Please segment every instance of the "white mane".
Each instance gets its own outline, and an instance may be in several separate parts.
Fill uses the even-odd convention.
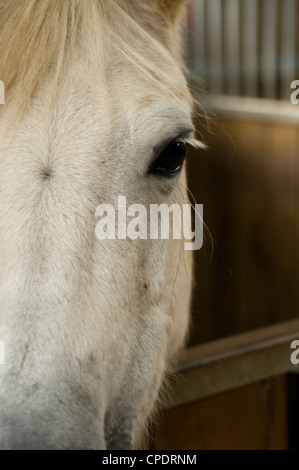
[[[186,100],[186,90],[178,73],[178,63],[180,59],[178,37],[176,29],[166,27],[166,21],[159,8],[152,2],[113,0],[56,0],[46,1],[34,0],[28,1],[0,0],[0,76],[5,85],[6,99],[11,113],[23,115],[40,84],[51,77],[52,94],[56,94],[57,89],[64,80],[66,71],[70,63],[82,55],[90,58],[91,65],[98,64],[98,78],[102,86],[108,80],[111,67],[115,67],[117,58],[131,64],[135,74],[140,74],[146,77],[148,86],[179,101]],[[6,108],[2,107],[0,111],[4,112]],[[182,61],[179,66],[183,68]]]

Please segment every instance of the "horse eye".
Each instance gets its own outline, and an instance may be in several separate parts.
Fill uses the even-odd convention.
[[[150,173],[159,174],[165,176],[171,176],[178,173],[181,169],[185,160],[187,154],[188,144],[181,140],[176,140],[167,146],[152,165],[150,169]]]

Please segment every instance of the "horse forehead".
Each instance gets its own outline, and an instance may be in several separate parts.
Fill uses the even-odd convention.
[[[181,120],[190,120],[193,104],[193,100],[184,75],[179,64],[172,63],[167,84],[161,84],[158,78],[147,76],[145,71],[141,71],[136,67],[124,60],[117,53],[111,58],[106,78],[103,74],[100,81],[96,71],[84,73],[87,64],[74,64],[70,71],[70,80],[76,80],[73,88],[79,90],[79,94],[74,97],[75,101],[80,100],[86,103],[90,102],[91,107],[96,107],[96,111],[93,116],[101,115],[101,126],[106,128],[106,133],[118,129],[126,131],[141,128],[144,124],[144,132],[153,119],[157,121],[163,119],[171,124]],[[157,57],[157,65],[161,58]],[[161,68],[166,67],[161,64]]]
[[[65,147],[65,151],[80,152],[84,147],[86,151],[99,150],[109,147],[112,152],[123,146],[124,142],[131,144],[144,141],[145,146],[148,139],[159,140],[161,135],[173,132],[177,129],[191,127],[191,119],[192,103],[187,88],[185,101],[179,103],[172,97],[168,97],[151,90],[144,89],[142,97],[134,92],[134,87],[130,88],[119,86],[109,88],[109,94],[100,90],[92,81],[89,88],[77,90],[75,85],[71,92],[66,87],[58,100],[54,113],[35,127],[38,134],[38,128],[47,133],[48,145],[49,149],[53,149],[56,145],[60,148]],[[76,137],[76,146],[73,144]]]
[[[192,101],[182,73],[178,69],[179,88],[184,99],[176,100],[175,92],[165,93],[152,83],[148,83],[142,75],[134,74],[133,68],[124,63],[118,66],[115,71],[111,70],[110,77],[106,82],[101,81],[97,75],[97,70],[88,70],[88,65],[82,58],[71,66],[54,99],[54,105],[47,108],[44,101],[47,94],[47,84],[41,90],[41,94],[32,108],[29,115],[22,124],[23,128],[15,142],[15,148],[18,154],[20,149],[31,149],[31,153],[41,161],[53,157],[58,161],[66,160],[80,154],[98,155],[102,150],[109,149],[110,155],[118,153],[118,149],[126,142],[130,145],[135,142],[141,144],[144,139],[144,147],[147,139],[159,139],[161,133],[171,131],[185,123],[191,122]],[[170,91],[173,84],[169,84]]]

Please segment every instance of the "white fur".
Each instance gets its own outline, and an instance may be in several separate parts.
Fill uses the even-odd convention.
[[[97,240],[95,210],[100,203],[116,204],[118,195],[126,195],[130,204],[186,203],[187,193],[183,190],[181,199],[177,190],[185,186],[185,172],[171,181],[146,174],[153,157],[153,150],[168,138],[176,138],[183,129],[191,128],[192,102],[179,65],[176,70],[176,84],[184,93],[179,101],[161,89],[149,86],[146,76],[134,72],[134,67],[121,56],[111,59],[111,72],[105,86],[99,82],[97,72],[99,64],[92,68],[88,57],[72,60],[65,70],[63,83],[58,87],[52,105],[46,98],[51,92],[51,80],[44,80],[21,121],[12,140],[10,135],[1,138],[0,163],[0,338],[6,345],[6,366],[0,366],[0,449],[127,449],[137,443],[147,419],[153,410],[163,378],[183,343],[187,332],[192,273],[190,252],[184,252],[182,240]]]

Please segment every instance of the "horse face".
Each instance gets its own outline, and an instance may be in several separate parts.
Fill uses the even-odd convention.
[[[110,80],[99,83],[96,66],[92,68],[89,60],[78,57],[69,64],[54,101],[48,108],[45,103],[51,83],[46,81],[40,88],[13,141],[2,140],[0,182],[2,203],[0,210],[1,228],[0,235],[1,319],[0,336],[6,347],[6,365],[0,367],[0,447],[7,449],[100,449],[129,448],[136,443],[148,417],[152,411],[165,373],[178,349],[183,343],[187,331],[191,277],[191,256],[184,249],[182,240],[164,239],[150,239],[150,231],[143,239],[119,235],[118,229],[123,222],[128,230],[128,208],[136,203],[150,216],[150,204],[186,203],[185,169],[168,174],[160,170],[169,166],[169,156],[161,164],[161,156],[173,142],[187,140],[192,136],[191,100],[179,65],[173,65],[176,78],[171,94],[150,84],[144,74],[137,74],[131,63],[115,53],[106,73]],[[115,213],[114,230],[106,239],[98,239],[99,209],[104,203]],[[175,96],[179,89],[182,98],[178,101]],[[146,219],[147,229],[152,221]]]

